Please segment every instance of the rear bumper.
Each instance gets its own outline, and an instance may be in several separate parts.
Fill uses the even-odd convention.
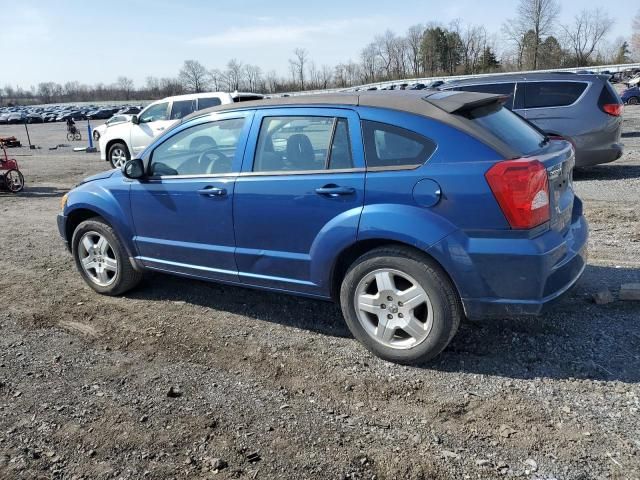
[[[615,143],[605,147],[596,149],[578,149],[576,152],[576,167],[583,167],[592,166],[600,164],[612,162],[620,158],[623,153],[623,144],[619,143]]]
[[[548,231],[533,238],[468,236],[461,232],[457,232],[444,239],[429,251],[442,265],[450,275],[459,292],[466,316],[471,319],[478,320],[494,317],[509,317],[521,315],[539,315],[561,298],[578,280],[586,267],[587,253],[588,226],[582,212],[580,200],[576,201],[573,223],[564,235],[554,231]]]

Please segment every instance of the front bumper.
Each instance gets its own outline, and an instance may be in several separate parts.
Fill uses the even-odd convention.
[[[65,246],[69,251],[70,249],[70,244],[68,238],[67,240],[66,227],[67,217],[62,214],[58,214],[57,217],[57,225],[59,233],[64,242]]]
[[[550,230],[532,238],[486,237],[470,237],[461,232],[457,232],[442,240],[429,251],[450,275],[460,295],[466,316],[471,319],[478,320],[495,317],[510,317],[522,315],[539,315],[559,300],[580,278],[586,266],[587,254],[588,227],[578,200],[574,208],[575,212],[571,226],[563,233]]]

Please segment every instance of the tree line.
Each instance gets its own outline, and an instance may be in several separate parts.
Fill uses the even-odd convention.
[[[412,25],[402,36],[389,30],[376,36],[361,50],[359,58],[334,65],[317,65],[305,48],[295,48],[288,62],[289,69],[285,76],[273,70],[264,72],[259,66],[232,59],[222,68],[208,68],[197,60],[186,60],[175,78],[147,77],[143,85],[136,86],[130,78],[122,76],[113,84],[84,85],[77,82],[58,83],[45,81],[27,90],[7,86],[0,90],[0,104],[16,101],[39,103],[153,99],[185,93],[212,91],[247,91],[267,93],[348,87],[370,83],[410,78],[576,67],[585,67],[596,64],[617,64],[630,62],[632,50],[640,56],[640,10],[632,21],[633,34],[630,40],[618,38],[612,42],[606,41],[614,22],[603,9],[587,9],[580,12],[568,23],[560,24],[558,20],[560,9],[559,0],[519,0],[514,17],[505,21],[500,32],[490,32],[482,25],[466,24],[459,20],[446,25],[434,23]]]

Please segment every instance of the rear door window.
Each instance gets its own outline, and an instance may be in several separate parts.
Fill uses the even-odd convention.
[[[519,84],[519,88],[524,88],[524,108],[534,108],[557,107],[568,106],[576,102],[578,99],[587,88],[587,83],[583,82],[561,81],[546,81],[544,82],[526,82]]]
[[[200,110],[213,107],[216,106],[221,105],[221,101],[220,98],[216,97],[204,97],[202,98],[198,98],[197,101],[197,110]]]
[[[353,163],[346,119],[333,117],[293,116],[283,116],[279,117],[265,117],[262,122],[252,171],[259,172],[313,171],[328,169],[343,169],[352,168]]]
[[[194,99],[188,100],[182,100],[174,101],[172,106],[170,120],[177,120],[181,119],[185,117],[194,111]]]
[[[387,124],[364,120],[362,124],[367,168],[401,167],[414,168],[426,162],[436,148],[436,144],[429,139],[411,131]]]
[[[478,92],[483,93],[498,94],[507,96],[508,98],[504,105],[511,110],[513,107],[513,103],[515,83],[495,83],[491,84],[482,84],[457,87],[456,90]]]

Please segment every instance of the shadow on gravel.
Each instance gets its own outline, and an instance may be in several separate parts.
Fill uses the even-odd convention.
[[[216,310],[249,317],[254,319],[307,330],[328,336],[341,337],[351,337],[338,306],[334,303],[288,295],[195,280],[186,279],[154,273],[150,282],[145,282],[137,289],[127,295],[131,298],[147,300],[165,300],[183,302]]]
[[[65,194],[69,190],[65,190],[54,187],[31,187],[26,185],[23,191],[17,194],[8,194],[16,197],[39,198],[47,198],[60,197]]]
[[[574,170],[574,181],[597,180],[610,180],[631,179],[640,178],[640,166],[636,165],[613,164],[590,167],[581,167]]]
[[[564,379],[583,379],[640,383],[640,302],[619,301],[606,305],[595,305],[590,296],[605,285],[616,297],[621,283],[640,283],[640,269],[588,266],[582,279],[569,295],[550,312],[540,317],[493,320],[480,323],[464,322],[450,345],[435,363],[424,367],[445,371],[502,376],[517,379],[547,378]]]
[[[634,132],[622,132],[621,135],[622,138],[635,138],[640,137],[640,132],[636,131],[632,131]]]
[[[621,283],[640,283],[640,269],[588,266],[577,287],[550,312],[540,317],[490,320],[479,323],[463,322],[459,331],[448,348],[434,361],[421,367],[426,369],[500,376],[518,379],[545,378],[568,379],[572,378],[640,383],[640,302],[617,301],[608,305],[594,305],[590,296],[605,285],[616,296]],[[331,303],[274,293],[185,279],[154,273],[151,287],[150,282],[128,295],[132,298],[183,302],[256,319],[336,337],[351,337],[338,307]]]

